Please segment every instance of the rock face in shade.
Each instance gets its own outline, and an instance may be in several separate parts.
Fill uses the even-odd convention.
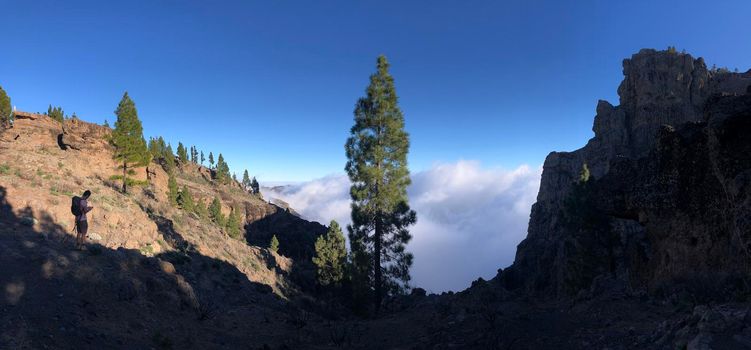
[[[702,58],[695,59],[688,54],[644,49],[623,62],[624,78],[618,89],[621,105],[615,106],[602,100],[597,103],[593,129],[595,136],[582,148],[573,152],[553,152],[546,158],[537,202],[532,209],[527,238],[519,244],[514,265],[498,274],[497,280],[510,289],[521,288],[544,295],[559,296],[574,295],[604,280],[613,280],[625,288],[654,290],[675,281],[720,273],[729,276],[751,271],[749,264],[751,245],[751,205],[751,142],[747,135],[751,135],[751,95],[746,94],[751,81],[751,72],[739,73],[708,69]],[[590,175],[588,182],[579,181],[585,163]]]

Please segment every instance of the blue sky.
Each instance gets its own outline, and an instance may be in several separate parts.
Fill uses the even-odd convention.
[[[98,1],[3,1],[2,44],[0,51],[0,85],[10,94],[13,104],[22,110],[44,111],[50,103],[91,122],[113,121],[113,111],[125,90],[135,99],[147,136],[162,135],[176,146],[177,140],[205,151],[222,152],[233,170],[239,174],[246,168],[263,181],[303,181],[342,171],[345,162],[343,146],[351,125],[354,103],[363,93],[379,53],[388,55],[412,143],[410,158],[412,171],[423,171],[438,163],[477,160],[487,167],[515,168],[521,164],[540,165],[549,151],[579,149],[591,135],[591,126],[597,99],[606,99],[616,104],[622,59],[644,47],[666,48],[669,44],[729,69],[751,67],[751,30],[747,18],[751,8],[749,1],[575,1],[171,1]]]

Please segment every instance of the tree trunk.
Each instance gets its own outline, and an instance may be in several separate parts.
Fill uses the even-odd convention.
[[[375,314],[378,315],[382,300],[382,282],[381,259],[381,250],[382,230],[381,215],[379,212],[376,217],[374,240],[374,273],[375,295]]]
[[[381,253],[381,249],[383,230],[382,224],[383,214],[379,205],[376,210],[375,220],[374,247],[374,272],[375,294],[375,315],[378,316],[382,301],[383,294],[382,287]],[[380,199],[380,184],[381,178],[376,179],[375,188],[375,197]],[[381,149],[382,132],[381,127],[378,127],[376,132],[378,136],[378,145]],[[376,164],[376,166],[379,170],[379,176],[383,176],[380,174],[381,162],[379,159]]]
[[[123,168],[123,182],[122,191],[123,193],[127,193],[127,163],[128,162],[124,161]]]

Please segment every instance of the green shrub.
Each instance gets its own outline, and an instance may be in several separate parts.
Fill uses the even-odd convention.
[[[277,235],[273,235],[270,241],[269,248],[272,251],[276,253],[278,252],[279,246],[279,242],[276,236]]]

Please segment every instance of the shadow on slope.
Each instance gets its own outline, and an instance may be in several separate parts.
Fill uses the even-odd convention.
[[[317,222],[310,222],[302,219],[294,215],[287,210],[277,207],[275,212],[251,223],[246,226],[246,238],[249,244],[262,247],[268,247],[272,236],[276,235],[279,241],[279,253],[283,255],[299,261],[309,261],[315,254],[315,239],[326,232],[327,228]]]
[[[315,240],[326,232],[327,228],[317,222],[310,222],[292,214],[288,210],[276,207],[276,212],[245,226],[247,244],[267,248],[272,237],[276,235],[279,242],[279,254],[293,259],[295,263],[290,274],[293,281],[305,292],[316,292],[315,275],[315,269],[311,260],[315,253]]]
[[[47,213],[26,207],[16,213],[6,199],[6,187],[0,187],[0,288],[0,348],[174,348],[261,347],[267,344],[286,344],[291,327],[284,322],[285,302],[271,292],[269,286],[249,281],[245,275],[226,262],[201,255],[190,247],[148,258],[138,251],[119,248],[115,250],[96,244],[90,244],[86,252],[73,250],[73,237]],[[165,218],[157,218],[161,233],[175,242],[185,242]]]

